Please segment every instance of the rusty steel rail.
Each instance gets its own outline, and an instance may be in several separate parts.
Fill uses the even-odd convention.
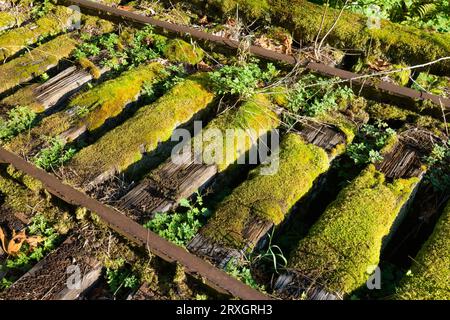
[[[63,183],[56,177],[26,161],[22,158],[0,147],[0,163],[11,164],[17,169],[22,171],[41,182],[48,192],[70,204],[83,207],[97,214],[109,227],[139,246],[143,247],[164,260],[172,263],[176,262],[185,267],[186,272],[205,281],[207,285],[222,293],[230,295],[246,300],[267,300],[271,298],[248,286],[207,262],[196,256],[190,253],[185,249],[178,246],[166,240],[137,223],[111,207],[105,205],[70,186]]]
[[[419,91],[384,81],[372,81],[366,78],[362,79],[360,74],[358,74],[316,62],[310,62],[304,67],[308,70],[330,77],[337,77],[349,82],[354,89],[359,91],[369,99],[374,99],[384,102],[393,102],[401,106],[409,107],[418,101],[430,100],[438,107],[437,111],[433,111],[434,116],[441,117],[443,112],[448,113],[450,110],[450,99],[436,95]],[[236,50],[240,47],[239,41],[233,40],[218,36],[190,27],[159,20],[139,14],[123,10],[99,3],[86,0],[62,0],[63,3],[74,5],[107,19],[113,19],[136,24],[149,24],[167,31],[184,36],[188,35],[198,40],[207,41]],[[283,63],[290,65],[296,65],[297,61],[296,57],[280,53],[257,46],[250,46],[249,51],[253,54],[262,58]]]

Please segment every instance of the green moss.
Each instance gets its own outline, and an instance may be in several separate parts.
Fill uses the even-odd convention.
[[[4,109],[9,108],[11,109],[15,107],[20,105],[27,106],[32,110],[37,113],[43,112],[45,108],[35,97],[34,91],[39,85],[38,83],[34,83],[26,86],[22,88],[13,94],[6,97],[0,103]]]
[[[334,47],[360,49],[365,50],[370,47],[380,56],[386,55],[393,63],[405,63],[409,65],[415,65],[427,62],[450,55],[450,34],[441,34],[398,24],[383,20],[380,29],[367,29],[367,17],[346,11],[341,17],[336,26],[325,41]],[[317,5],[306,0],[266,0],[262,1],[252,0],[209,0],[205,1],[195,0],[190,2],[201,10],[207,9],[210,14],[222,20],[223,15],[235,16],[237,7],[239,4],[239,15],[248,17],[250,21],[269,18],[273,24],[284,27],[293,33],[294,39],[299,40],[313,42],[319,31],[324,10],[323,6]],[[329,7],[328,13],[323,26],[323,30],[329,30],[340,11]],[[441,74],[450,74],[450,61],[446,61],[439,64],[432,66],[433,72]]]
[[[44,72],[57,65],[60,60],[69,56],[71,52],[76,46],[76,42],[69,34],[58,37],[36,48],[20,57],[0,66],[0,94],[16,86],[43,74]]]
[[[11,30],[0,35],[0,60],[6,59],[30,45],[35,43],[44,37],[59,33],[65,30],[70,24],[73,11],[67,8],[68,7],[56,6],[52,12],[44,17],[37,20],[33,23]]]
[[[7,12],[0,12],[0,31],[6,29],[13,27],[15,24],[16,26],[16,18],[14,15],[14,14]]]
[[[32,155],[38,152],[38,148],[47,142],[49,137],[51,137],[57,134],[65,131],[69,129],[71,124],[69,116],[64,112],[58,112],[43,119],[41,123],[27,132],[20,134],[14,138],[7,144],[3,147],[11,151],[21,155]]]
[[[295,203],[303,197],[311,188],[318,177],[329,168],[330,163],[327,153],[322,149],[311,144],[305,143],[298,134],[286,134],[280,146],[278,170],[272,175],[260,175],[259,167],[252,171],[248,179],[233,191],[219,206],[205,228],[200,231],[203,235],[225,246],[241,249],[246,243],[244,232],[247,224],[257,218],[277,224],[281,223]]]
[[[190,44],[182,40],[178,39],[168,40],[166,47],[165,45],[164,50],[164,56],[168,59],[173,62],[177,62],[186,63],[194,65],[200,62],[203,58],[204,54],[202,49],[196,46]]]
[[[67,165],[79,175],[72,182],[77,185],[98,177],[101,173],[116,171],[122,171],[142,158],[143,154],[155,150],[159,143],[168,140],[176,127],[189,121],[194,115],[208,106],[213,99],[213,94],[207,87],[206,74],[198,74],[176,85],[172,89],[156,102],[137,111],[135,115],[120,126],[110,131],[95,143],[81,150]]]
[[[258,94],[251,99],[245,102],[238,108],[230,110],[222,114],[211,121],[205,129],[206,132],[215,132],[210,130],[219,130],[223,136],[214,135],[214,137],[203,137],[203,143],[201,134],[194,138],[194,146],[200,147],[203,152],[203,160],[212,159],[217,166],[220,172],[228,168],[230,164],[236,162],[238,158],[246,153],[252,146],[257,141],[258,137],[270,130],[277,128],[280,122],[270,102],[263,94]],[[231,135],[227,138],[227,130],[233,130]],[[222,154],[218,155],[214,152],[218,150],[222,150]],[[232,150],[230,150],[229,145],[232,141]]]
[[[154,63],[146,64],[125,72],[118,77],[108,81],[88,91],[78,95],[70,102],[69,108],[82,109],[86,112],[87,116],[76,116],[73,120],[75,126],[81,126],[85,125],[89,131],[99,128],[109,118],[116,116],[121,113],[126,105],[136,100],[142,90],[143,84],[155,83],[163,79],[165,73],[163,73],[164,67],[161,63]]]
[[[370,103],[366,109],[369,114],[371,118],[385,121],[394,120],[406,121],[410,117],[415,117],[419,115],[409,110],[404,109],[393,105],[381,103]]]
[[[5,147],[17,153],[28,155],[35,154],[47,141],[49,137],[55,137],[75,128],[85,128],[89,131],[99,128],[106,120],[119,114],[125,107],[129,103],[136,100],[142,88],[143,84],[149,81],[157,81],[163,77],[163,71],[164,67],[159,63],[151,63],[123,73],[118,77],[103,83],[96,87],[78,95],[71,101],[66,109],[44,118],[39,125],[24,133],[15,138]]]
[[[0,191],[4,197],[4,204],[16,212],[25,214],[26,216],[30,216],[34,214],[39,212],[43,212],[47,210],[52,210],[51,206],[47,199],[43,199],[40,195],[24,187],[18,183],[12,180],[0,175]]]
[[[410,275],[403,280],[396,296],[397,299],[420,300],[450,300],[450,203],[449,203],[445,209],[436,225],[432,234],[423,246],[413,261]]]
[[[101,72],[99,67],[98,67],[92,62],[89,59],[85,58],[80,58],[79,60],[78,58],[78,63],[83,69],[88,71],[92,76],[95,79],[99,79],[101,75]]]
[[[283,87],[277,86],[279,87],[272,88],[269,93],[271,100],[277,105],[281,107],[287,107],[289,101],[287,91],[287,89]]]
[[[335,201],[331,203],[319,219],[313,226],[306,237],[302,239],[293,253],[288,267],[296,270],[302,275],[324,285],[328,291],[347,294],[365,284],[368,277],[368,270],[378,265],[384,238],[388,236],[398,214],[409,198],[419,178],[398,179],[390,183],[386,182],[384,175],[376,170],[374,166],[370,165],[340,193]]]
[[[21,171],[18,170],[11,165],[8,165],[7,169],[7,173],[14,179],[18,181],[32,191],[36,193],[38,193],[44,189],[42,182]]]

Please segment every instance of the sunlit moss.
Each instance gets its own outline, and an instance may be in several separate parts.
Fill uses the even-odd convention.
[[[222,135],[220,139],[208,139],[211,138],[217,138],[217,136],[205,138],[203,135],[199,135],[194,138],[194,145],[201,148],[204,160],[212,158],[213,162],[217,165],[219,171],[225,170],[240,157],[244,155],[256,142],[260,135],[278,127],[280,121],[277,115],[274,111],[272,105],[266,96],[260,94],[243,103],[240,107],[225,112],[211,121],[205,129],[206,132],[214,132],[211,130],[218,130]],[[222,150],[222,154],[216,154],[216,150]],[[232,130],[230,135],[227,137],[227,130]],[[232,151],[228,146],[232,143]]]
[[[140,108],[134,116],[121,125],[110,131],[95,143],[81,150],[67,165],[78,174],[71,182],[75,184],[80,185],[98,177],[104,173],[113,173],[117,171],[122,171],[142,158],[144,154],[155,150],[159,143],[167,141],[176,127],[189,121],[194,115],[207,107],[215,96],[207,86],[205,74],[197,74],[176,85],[167,93],[153,104]]]
[[[193,65],[199,63],[203,58],[204,54],[201,48],[192,45],[182,40],[178,39],[172,39],[174,40],[169,40],[164,48],[164,56],[171,61],[176,62],[188,63]]]
[[[0,60],[2,60],[13,55],[28,46],[35,43],[40,39],[44,37],[56,34],[63,31],[69,26],[72,19],[73,11],[67,7],[57,6],[47,15],[39,19],[34,22],[6,32],[0,35]]]
[[[307,236],[302,239],[293,253],[288,267],[294,269],[306,278],[315,280],[323,285],[329,291],[347,294],[365,284],[374,266],[378,265],[383,241],[388,235],[401,209],[409,199],[419,178],[397,179],[391,183],[386,180],[384,175],[376,170],[374,166],[370,165],[354,180],[340,192],[336,200],[330,204],[326,210],[310,230]]]
[[[56,66],[61,59],[69,57],[70,53],[75,49],[77,42],[68,34],[58,37],[36,48],[20,57],[0,66],[0,94],[16,86],[41,75],[52,67]]]
[[[166,75],[163,73],[164,67],[159,63],[154,62],[125,72],[116,78],[105,82],[97,86],[92,89],[77,95],[71,101],[66,109],[44,118],[39,125],[26,132],[14,138],[6,147],[18,153],[28,155],[31,153],[36,153],[41,146],[46,143],[48,137],[56,137],[70,129],[79,128],[84,128],[88,131],[95,130],[105,123],[106,120],[120,114],[127,105],[137,99],[141,91],[144,84],[154,83],[161,79]]]
[[[411,272],[406,275],[399,288],[396,298],[400,299],[415,300],[450,300],[450,202],[444,210],[431,235],[412,262]]]
[[[240,249],[247,243],[244,232],[249,223],[259,218],[264,221],[268,221],[277,225],[282,222],[291,209],[311,188],[318,177],[330,167],[330,161],[328,155],[323,149],[307,143],[298,135],[292,133],[285,136],[280,145],[279,160],[279,166],[272,175],[262,175],[259,167],[251,172],[248,179],[234,190],[218,207],[206,226],[201,230],[201,234],[224,246]]]
[[[386,55],[392,62],[413,65],[427,62],[450,55],[450,34],[441,34],[382,20],[380,29],[367,28],[367,17],[346,11],[342,15],[336,26],[330,33],[325,42],[337,48],[349,48],[366,50],[369,46],[375,55],[381,56]],[[285,28],[292,32],[296,40],[313,42],[318,34],[324,11],[324,7],[305,0],[266,0],[262,1],[250,0],[209,0],[205,1],[193,0],[192,4],[203,10],[207,9],[209,14],[221,18],[226,15],[235,17],[237,11],[251,22],[255,19],[270,19],[271,23]],[[322,29],[329,31],[339,13],[338,9],[329,8]],[[448,74],[450,69],[450,61],[446,61],[431,67],[438,72]],[[323,36],[326,31],[322,31]]]

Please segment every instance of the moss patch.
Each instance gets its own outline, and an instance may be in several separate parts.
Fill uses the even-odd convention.
[[[178,39],[172,39],[174,40],[169,40],[164,48],[164,52],[163,53],[165,57],[171,61],[185,63],[189,64],[194,65],[200,62],[203,58],[204,54],[202,49],[196,46],[194,46],[182,40]]]
[[[67,58],[75,47],[77,42],[69,34],[58,37],[36,48],[20,57],[0,66],[0,94],[18,85],[41,75],[51,68],[57,65],[60,60]]]
[[[127,104],[136,100],[142,90],[144,84],[154,83],[162,79],[164,67],[159,63],[150,63],[125,72],[118,77],[108,81],[90,90],[75,97],[69,104],[69,108],[74,108],[80,110],[85,110],[87,116],[76,116],[73,120],[77,122],[76,126],[86,125],[88,130],[94,130],[103,125],[106,119],[114,117],[121,113]]]
[[[7,170],[7,174],[13,178],[14,179],[18,181],[32,191],[36,193],[38,193],[43,190],[44,190],[44,186],[42,182],[23,172],[18,170],[11,165],[8,165]]]
[[[176,85],[172,89],[156,102],[137,111],[135,115],[123,124],[107,133],[95,143],[81,150],[67,165],[79,175],[72,182],[78,186],[97,177],[103,173],[113,171],[122,171],[142,158],[143,154],[155,150],[159,143],[169,139],[173,131],[177,126],[187,122],[198,112],[207,107],[213,99],[213,94],[207,87],[206,74],[198,74]]]
[[[450,55],[450,34],[442,34],[419,29],[390,22],[382,19],[381,29],[367,29],[367,17],[345,11],[336,26],[327,39],[327,43],[338,48],[344,48],[365,49],[369,47],[373,48],[375,54],[381,56],[385,55],[394,63],[406,63],[410,65],[416,65]],[[202,10],[206,9],[209,13],[217,18],[222,19],[224,14],[234,16],[238,5],[240,15],[248,17],[248,22],[257,19],[270,19],[273,24],[284,27],[293,33],[294,39],[313,42],[321,25],[324,7],[305,0],[266,0],[262,1],[252,0],[209,0],[205,1],[195,0],[191,3]],[[323,26],[323,30],[329,30],[340,11],[329,7],[328,13]],[[450,62],[447,61],[432,67],[434,72],[444,74],[450,73]]]
[[[0,12],[0,31],[12,27],[16,24],[16,17],[12,14],[8,12]]]
[[[38,83],[33,83],[22,88],[13,94],[6,97],[0,103],[4,109],[11,109],[18,106],[18,105],[27,106],[36,113],[40,113],[44,111],[44,106],[36,100],[35,96],[34,91],[39,85]]]
[[[39,126],[35,127],[28,131],[18,135],[3,147],[19,155],[33,155],[39,151],[38,148],[47,142],[47,141],[54,133],[63,132],[69,129],[71,124],[65,112],[59,112],[43,119]]]
[[[223,171],[231,164],[248,151],[261,135],[272,129],[277,128],[280,122],[279,118],[273,110],[273,107],[269,100],[262,94],[258,94],[248,101],[243,103],[240,107],[227,111],[211,121],[205,129],[208,132],[214,132],[208,130],[219,130],[222,135],[222,139],[213,139],[218,136],[210,137],[203,137],[203,143],[201,134],[194,138],[194,146],[200,147],[203,152],[203,160],[211,159],[218,167],[218,171]],[[227,138],[226,130],[233,130],[231,135]],[[214,152],[218,150],[223,150],[222,154],[218,155]],[[231,151],[228,147],[227,142],[232,146]]]
[[[412,274],[403,280],[396,296],[398,299],[419,300],[450,300],[450,203],[449,203],[445,209],[436,225],[432,234],[421,249],[415,258],[411,270]]]
[[[29,45],[36,43],[39,39],[62,32],[70,25],[71,17],[73,11],[65,7],[57,6],[51,13],[33,23],[11,30],[0,35],[0,61],[11,56],[20,51]]]
[[[70,103],[67,109],[56,113],[44,118],[39,125],[26,132],[25,132],[15,138],[5,147],[19,154],[30,155],[37,153],[42,146],[45,145],[49,137],[56,137],[70,129],[86,126],[87,131],[98,129],[109,118],[113,117],[119,114],[127,104],[137,99],[144,83],[161,79],[163,75],[163,66],[158,63],[151,63],[126,72],[114,79],[108,81],[90,90],[76,96]]]
[[[392,183],[387,183],[383,174],[377,171],[374,166],[370,165],[349,185],[341,191],[337,198],[326,210],[320,218],[313,226],[306,237],[301,240],[298,246],[294,251],[288,267],[295,269],[301,274],[322,284],[330,291],[348,294],[365,283],[368,277],[368,268],[378,264],[384,237],[388,236],[392,226],[403,205],[407,202],[419,178],[397,179]]]
[[[205,236],[225,246],[241,249],[245,244],[244,231],[248,223],[256,218],[272,222],[276,225],[283,221],[285,216],[299,199],[303,197],[311,188],[318,177],[329,168],[330,163],[327,154],[323,149],[307,143],[297,134],[287,134],[281,142],[279,156],[279,169],[272,175],[260,175],[259,167],[252,171],[248,179],[233,191],[219,206],[205,228],[200,231]]]
[[[397,107],[397,106],[381,103],[370,103],[367,107],[367,111],[372,118],[381,120],[385,121],[394,120],[406,121],[410,117],[416,117],[420,116],[412,111]]]
[[[0,191],[4,197],[4,204],[15,212],[22,213],[27,217],[31,217],[35,214],[40,213],[47,215],[47,216],[60,214],[60,210],[52,205],[49,200],[44,198],[37,193],[30,190],[24,187],[20,184],[12,180],[0,175]]]

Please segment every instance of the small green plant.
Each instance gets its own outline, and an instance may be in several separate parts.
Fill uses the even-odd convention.
[[[139,285],[139,281],[138,277],[125,267],[122,267],[118,269],[114,269],[108,268],[106,270],[106,280],[109,287],[114,296],[118,295],[123,289],[128,289],[133,290],[137,289]]]
[[[203,207],[203,200],[200,194],[197,192],[194,204],[185,199],[180,201],[180,207],[185,208],[187,212],[180,213],[176,212],[171,214],[165,213],[157,213],[154,218],[144,225],[147,228],[155,232],[166,239],[180,246],[184,246],[196,235],[198,231],[204,224],[210,213],[208,209]]]
[[[50,79],[50,77],[46,72],[44,73],[40,76],[40,78],[41,82],[45,82]]]
[[[99,57],[99,64],[103,66],[108,67],[114,70],[122,70],[126,68],[131,68],[149,60],[159,57],[163,50],[165,45],[165,38],[154,34],[152,26],[147,26],[130,35],[131,39],[124,40],[119,35],[112,33],[88,38],[76,48],[73,54],[74,58],[78,59]]]
[[[354,97],[353,91],[349,87],[345,86],[342,87],[335,84],[335,79],[322,78],[313,74],[308,74],[301,77],[291,90],[289,90],[288,101],[288,109],[295,113],[301,112],[303,114],[309,116],[316,116],[331,110],[335,110],[338,109],[341,102],[346,102]]]
[[[54,3],[54,1],[50,0],[38,0],[40,1],[35,1],[32,9],[31,12],[32,17],[36,19],[36,18],[40,18],[45,16],[52,8]]]
[[[78,118],[82,118],[86,117],[89,113],[90,111],[89,107],[85,106],[81,106],[76,109],[75,113]]]
[[[251,270],[248,262],[243,263],[239,263],[234,257],[225,265],[225,271],[233,277],[241,281],[247,285],[257,290],[264,291],[264,287],[258,284],[254,279],[251,273]]]
[[[0,119],[0,141],[6,142],[18,134],[31,128],[37,116],[36,113],[26,106],[19,106],[14,108],[7,113],[7,119]]]
[[[430,29],[441,32],[450,32],[450,0],[444,0],[437,1],[433,0],[356,0],[351,2],[346,8],[352,11],[363,14],[367,16],[374,16],[375,14],[379,17],[403,24],[415,26],[416,27]],[[343,1],[335,0],[329,1],[332,6],[337,7],[341,5]],[[312,0],[313,2],[324,3],[328,1],[322,0]]]
[[[450,147],[447,142],[443,144],[435,144],[430,155],[425,158],[425,163],[430,167],[424,179],[431,184],[435,191],[440,192],[448,192],[450,189]]]
[[[269,241],[266,249],[255,256],[251,258],[252,264],[255,264],[261,262],[270,262],[273,266],[273,270],[278,273],[279,268],[285,268],[287,264],[287,260],[283,253],[282,249],[279,246],[272,243],[274,229],[271,234],[268,235]]]
[[[6,290],[7,289],[11,287],[13,283],[14,282],[9,279],[5,277],[1,279],[0,284],[0,291]]]
[[[48,171],[56,168],[62,165],[68,161],[73,157],[76,152],[75,148],[67,148],[65,143],[62,139],[58,137],[53,137],[55,138],[50,138],[48,142],[50,146],[41,150],[34,158],[34,163],[39,167],[43,169]]]
[[[258,88],[272,81],[279,73],[273,64],[268,63],[265,70],[261,69],[255,61],[243,65],[225,66],[218,70],[213,72],[209,76],[211,81],[216,92],[221,95],[229,94],[233,95],[237,95],[244,98],[248,98],[252,96]]]
[[[5,289],[9,287],[16,278],[31,268],[33,264],[41,260],[50,252],[55,249],[57,245],[60,241],[61,237],[55,230],[43,215],[37,214],[39,215],[34,216],[31,222],[28,226],[25,231],[28,237],[32,236],[36,236],[42,239],[35,247],[31,248],[27,242],[23,243],[18,254],[12,256],[10,255],[0,266],[0,272],[4,272],[5,276],[0,285],[0,289]]]
[[[357,141],[361,141],[352,144],[348,146],[347,151],[348,156],[358,165],[364,165],[370,163],[375,163],[383,160],[380,150],[386,145],[388,141],[395,133],[394,129],[389,128],[387,124],[379,120],[375,125],[367,124],[362,127],[357,137]]]

